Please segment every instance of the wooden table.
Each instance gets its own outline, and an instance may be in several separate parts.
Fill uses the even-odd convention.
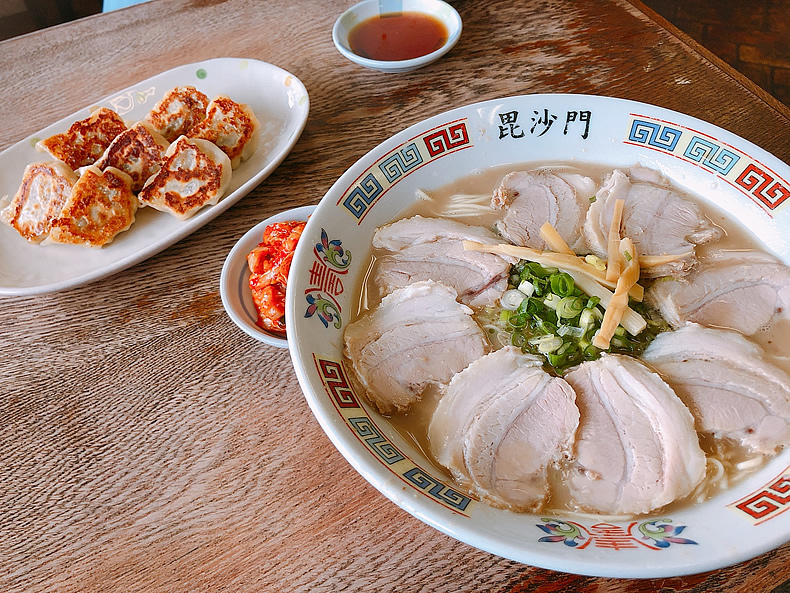
[[[324,435],[301,394],[287,352],[254,342],[230,322],[219,301],[219,274],[226,254],[244,232],[267,216],[288,207],[316,203],[346,168],[392,133],[454,106],[515,94],[547,92],[593,93],[649,102],[711,121],[790,161],[790,112],[645,8],[622,0],[570,1],[454,0],[465,24],[461,42],[438,63],[409,74],[389,75],[364,69],[344,59],[332,46],[331,24],[351,0],[155,0],[147,4],[89,18],[0,43],[0,149],[106,95],[178,65],[221,56],[250,57],[273,63],[296,74],[310,91],[311,113],[300,142],[273,175],[226,213],[161,254],[115,276],[84,287],[44,296],[1,298],[0,347],[0,589],[4,591],[231,591],[236,592],[449,591],[769,591],[790,579],[790,544],[741,565],[695,576],[647,581],[587,578],[525,566],[481,552],[433,530],[386,500],[349,466]]]

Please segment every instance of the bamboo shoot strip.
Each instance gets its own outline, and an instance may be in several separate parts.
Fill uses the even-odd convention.
[[[604,273],[577,256],[560,253],[544,252],[530,248],[506,244],[488,245],[472,241],[463,241],[465,250],[493,253],[536,262],[544,266],[560,268],[567,272],[576,271],[589,277],[602,285],[612,289],[616,288],[616,282],[607,281]],[[628,295],[638,302],[642,301],[645,292],[641,285],[635,284]]]
[[[622,257],[620,253],[620,230],[624,205],[624,199],[617,199],[614,206],[613,215],[608,235],[607,259],[608,259],[607,265],[606,278],[609,281],[615,281],[619,278],[623,265]]]
[[[628,238],[624,238],[620,242],[618,250],[627,262],[622,274],[618,277],[617,286],[606,309],[603,321],[593,340],[593,345],[604,350],[609,348],[610,341],[614,334],[617,327],[622,323],[628,307],[628,293],[631,288],[638,280],[640,275],[638,258],[632,241]],[[626,327],[626,330],[635,335]]]
[[[553,252],[574,256],[576,255],[552,225],[548,221],[540,227],[540,236],[546,243]]]

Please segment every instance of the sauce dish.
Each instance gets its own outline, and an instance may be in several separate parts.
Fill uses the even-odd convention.
[[[395,73],[412,71],[432,63],[442,57],[457,43],[462,31],[462,22],[459,14],[453,7],[441,0],[405,0],[396,2],[385,0],[364,0],[345,11],[335,22],[332,33],[334,43],[339,52],[348,59],[362,66],[376,70]],[[401,60],[380,60],[362,56],[355,52],[349,40],[349,35],[357,25],[373,18],[399,13],[405,14],[416,13],[434,18],[444,26],[447,34],[443,44],[437,49],[422,56]]]

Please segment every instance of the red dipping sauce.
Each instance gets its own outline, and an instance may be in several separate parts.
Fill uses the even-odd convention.
[[[374,16],[359,23],[349,32],[349,44],[352,51],[361,57],[382,61],[400,61],[420,57],[436,51],[447,42],[448,32],[444,24],[434,17],[419,12],[401,12]]]

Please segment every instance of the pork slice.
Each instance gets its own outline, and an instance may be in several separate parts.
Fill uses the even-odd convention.
[[[465,250],[461,241],[439,241],[430,243],[413,245],[393,254],[378,258],[374,274],[374,282],[378,287],[381,295],[385,295],[398,288],[404,287],[418,281],[430,279],[455,288],[461,302],[473,307],[478,307],[495,304],[507,288],[510,265],[500,257],[489,253]]]
[[[740,252],[722,252],[705,258],[686,279],[667,278],[655,283],[648,291],[646,297],[649,303],[660,310],[665,319],[674,327],[678,327],[688,321],[705,325],[734,329],[746,335],[750,335],[778,320],[790,316],[790,269],[770,255],[755,251]]]
[[[673,262],[644,269],[643,276],[658,277],[670,275],[681,276],[687,274],[696,261],[694,250],[695,246],[718,240],[721,236],[721,231],[702,215],[698,206],[667,186],[645,182],[632,182],[622,170],[614,170],[596,194],[596,200],[588,209],[583,229],[584,236],[589,250],[600,257],[607,257],[608,235],[616,202],[619,198],[624,200],[621,230],[622,235],[631,238],[640,256],[677,255],[688,254]],[[639,180],[648,178],[640,168]]]
[[[548,221],[572,249],[577,250],[584,246],[581,230],[589,204],[589,198],[578,195],[574,185],[586,185],[582,183],[570,183],[559,176],[547,171],[516,171],[506,175],[494,193],[492,200],[492,207],[506,209],[506,215],[495,224],[497,230],[509,241],[515,244],[542,250],[548,247],[540,235],[540,227]]]
[[[484,334],[472,317],[472,310],[457,301],[454,289],[432,281],[423,281],[395,291],[383,299],[379,306],[347,326],[344,334],[345,352],[365,389],[369,400],[383,413],[405,410],[415,402],[429,384],[447,382],[471,362],[484,355],[489,350]]]
[[[391,251],[398,251],[416,244],[428,243],[447,239],[462,240],[468,240],[486,244],[497,244],[502,241],[491,231],[482,227],[469,225],[450,219],[416,216],[405,218],[378,228],[375,232],[372,241],[374,247]]]
[[[660,376],[635,359],[620,355],[604,355],[598,360],[584,363],[564,376],[576,392],[581,418],[576,440],[576,458],[571,466],[568,482],[569,492],[581,509],[610,514],[642,514],[664,506],[691,493],[704,477],[706,462],[695,431],[693,418],[688,409]]]
[[[493,305],[506,289],[510,265],[515,260],[494,254],[464,250],[463,240],[469,240],[487,244],[496,244],[502,241],[489,230],[449,220],[415,216],[378,228],[373,238],[373,246],[387,251],[377,259],[374,274],[374,282],[383,296],[395,290],[423,280],[433,280],[455,289],[461,302],[474,307]]]
[[[678,330],[659,334],[645,352],[643,358],[659,372],[688,407],[694,416],[697,430],[719,439],[726,439],[739,444],[751,451],[772,456],[790,441],[790,376],[766,360],[764,350],[736,332],[690,324]]]
[[[457,480],[475,494],[497,506],[523,511],[535,510],[543,506],[549,490],[547,474],[548,466],[569,453],[580,415],[574,403],[575,393],[563,379],[552,377],[542,370],[540,358],[524,354],[517,348],[508,346],[487,355],[471,364],[449,383],[433,415],[428,432],[432,450],[437,461],[449,469]]]

